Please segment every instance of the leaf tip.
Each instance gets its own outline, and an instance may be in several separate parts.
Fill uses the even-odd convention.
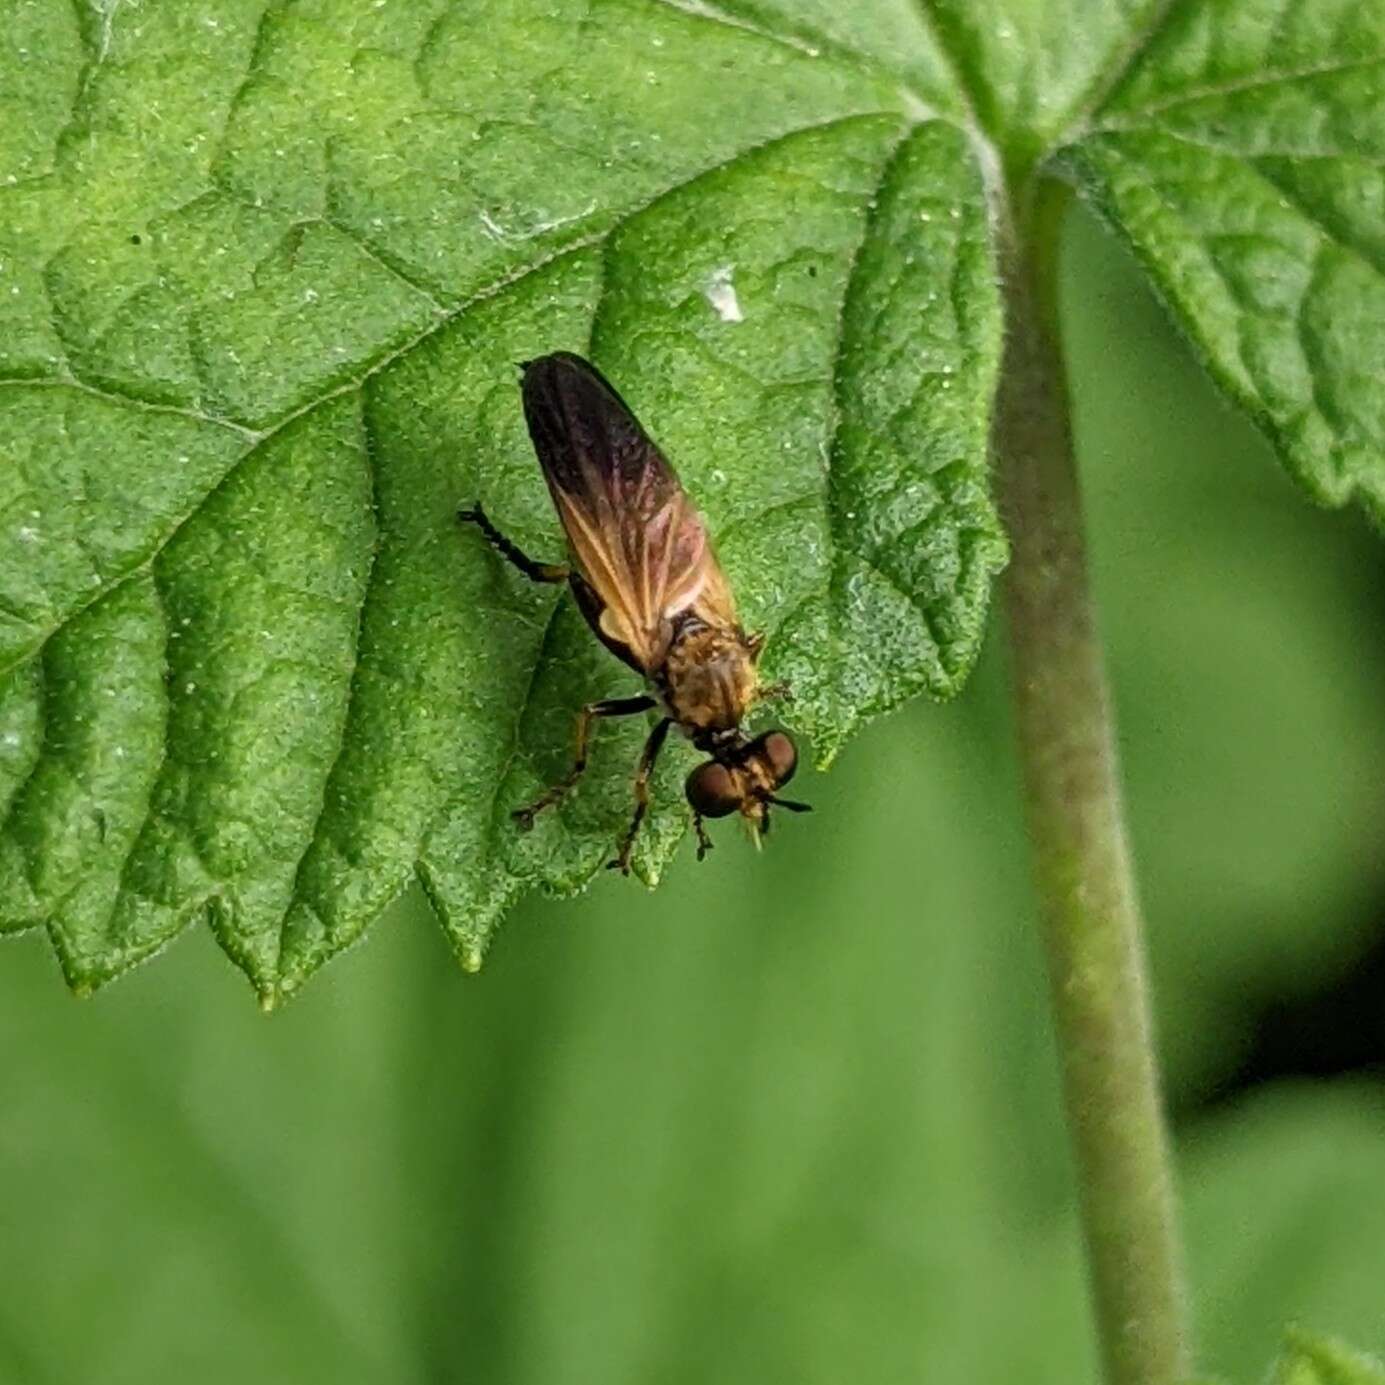
[[[60,935],[54,934],[61,973],[71,995],[81,1001],[89,1000],[112,976],[84,964],[67,949]]]

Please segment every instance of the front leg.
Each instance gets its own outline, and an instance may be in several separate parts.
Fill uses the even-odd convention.
[[[618,869],[627,876],[630,871],[630,859],[638,832],[649,805],[649,782],[655,763],[665,741],[672,723],[671,718],[665,717],[657,723],[647,740],[641,755],[634,782],[636,808],[630,825],[621,842],[617,858],[608,863],[608,869]]]
[[[705,859],[707,853],[713,849],[713,843],[705,828],[703,818],[700,813],[694,812],[693,823],[698,842],[696,857],[699,862]]]
[[[576,731],[576,749],[573,763],[567,775],[532,803],[513,812],[512,816],[524,831],[531,829],[536,815],[544,809],[556,803],[574,786],[585,770],[587,763],[591,724],[597,718],[624,716],[648,711],[656,705],[656,699],[647,694],[635,697],[603,700],[585,705],[578,715]]]

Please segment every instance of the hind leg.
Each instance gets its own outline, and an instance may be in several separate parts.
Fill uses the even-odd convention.
[[[489,542],[496,550],[533,582],[558,584],[567,581],[570,571],[565,565],[540,563],[530,558],[511,541],[498,531],[486,515],[478,501],[472,507],[459,509],[456,516],[459,522],[476,524]]]
[[[670,718],[664,717],[654,728],[647,740],[639,761],[634,783],[636,806],[632,820],[621,842],[617,858],[607,864],[609,869],[617,869],[628,876],[630,869],[630,859],[638,833],[649,804],[649,780],[672,723]]]

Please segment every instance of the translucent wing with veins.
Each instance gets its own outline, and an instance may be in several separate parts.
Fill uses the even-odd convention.
[[[587,621],[604,644],[638,671],[649,676],[664,663],[679,618],[694,617],[713,627],[735,627],[734,599],[715,556],[704,521],[672,469],[617,392],[593,366],[571,353],[556,353],[525,363],[522,386],[525,416],[552,498],[565,530],[576,574],[573,585]]]

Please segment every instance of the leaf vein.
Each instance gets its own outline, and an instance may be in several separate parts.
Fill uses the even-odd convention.
[[[969,125],[974,133],[981,134],[983,127],[978,112],[979,108],[978,95],[973,78],[944,36],[942,27],[931,0],[914,0],[914,5],[926,32],[932,40],[940,62],[958,96]]]
[[[361,644],[365,618],[377,583],[378,559],[382,542],[377,468],[374,459],[373,427],[370,417],[368,394],[363,389],[358,404],[358,429],[361,457],[369,485],[372,538],[367,570],[358,606],[356,632],[351,644],[352,665],[347,677],[347,693],[330,762],[322,779],[322,795],[309,833],[294,870],[294,883],[287,903],[275,931],[275,953],[271,967],[276,981],[282,979],[282,962],[286,925],[296,904],[317,913],[316,906],[308,900],[304,887],[304,870],[313,851],[320,846],[322,827],[337,771],[347,746],[354,713],[358,706]]]
[[[1071,142],[1086,132],[1094,115],[1104,107],[1140,60],[1165,31],[1173,15],[1186,0],[1163,0],[1155,10],[1147,28],[1133,36],[1128,44],[1117,53],[1110,67],[1096,75],[1083,98],[1079,100],[1067,127],[1067,133],[1054,142],[1056,147]]]
[[[1153,117],[1183,105],[1223,96],[1379,66],[1385,62],[1385,53],[1369,57],[1331,61],[1277,70],[1186,89],[1177,94],[1098,123],[1076,134],[1114,132],[1140,128]]]
[[[647,211],[695,181],[751,157],[759,151],[812,130],[829,129],[858,120],[897,114],[893,112],[858,113],[808,125],[747,147],[660,191],[641,205],[623,214],[610,227],[577,239],[544,256],[497,278],[447,311],[399,345],[383,354],[358,375],[334,386],[286,414],[261,432],[227,421],[223,424],[254,443],[231,462],[221,479],[159,539],[157,546],[143,562],[115,580],[107,592],[147,569],[165,547],[200,510],[208,498],[228,480],[258,447],[270,441],[296,420],[335,399],[361,388],[367,381],[432,338],[464,314],[565,257],[605,242],[630,220]],[[106,593],[100,590],[69,612],[65,620],[48,627],[42,639],[50,638],[54,631]],[[34,651],[28,649],[7,663],[0,663],[0,675]],[[187,412],[170,407],[144,403],[140,406],[172,412]],[[204,416],[207,423],[218,420]]]

